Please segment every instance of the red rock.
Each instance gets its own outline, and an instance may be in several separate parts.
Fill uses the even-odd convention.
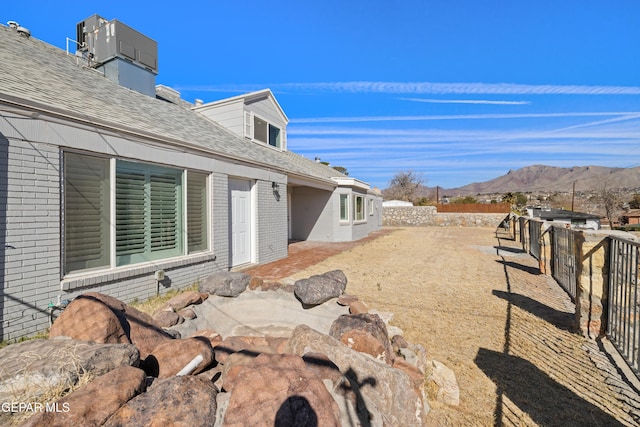
[[[248,364],[241,367],[236,377],[229,383],[225,382],[225,387],[231,395],[224,419],[224,425],[228,427],[253,426],[299,426],[304,425],[327,426],[340,426],[340,414],[338,406],[320,379],[306,367],[302,358],[292,355],[284,355],[262,354]]]
[[[286,346],[287,338],[275,337],[232,336],[223,340],[221,344],[215,347],[215,358],[218,363],[225,363],[226,358],[231,354],[241,351],[256,356],[262,353],[277,354],[284,353]]]
[[[357,314],[341,315],[334,321],[330,329],[329,335],[347,344],[349,339],[342,339],[342,336],[347,332],[354,330],[360,331],[369,335],[367,335],[357,332],[352,333],[349,337],[352,342],[349,346],[355,349],[372,355],[377,358],[391,364],[395,355],[388,337],[386,326],[380,317],[376,314],[361,313]],[[374,338],[383,349],[382,352],[370,338]]]
[[[349,310],[350,314],[357,314],[368,313],[368,309],[367,305],[363,302],[359,300],[355,301],[349,305]]]
[[[393,367],[402,371],[406,373],[410,378],[417,393],[424,387],[425,381],[425,374],[421,371],[415,366],[398,356],[393,362]]]
[[[137,395],[145,391],[146,387],[146,378],[143,370],[129,366],[122,366],[94,379],[56,402],[57,411],[49,411],[41,412],[28,419],[24,426],[42,426],[55,427],[101,425],[124,404]]]
[[[343,294],[338,297],[338,301],[337,302],[339,305],[346,306],[350,305],[355,302],[359,300],[357,296],[347,294]]]
[[[359,352],[368,354],[379,360],[389,364],[392,364],[392,358],[386,351],[384,346],[371,334],[365,331],[354,329],[345,332],[341,335],[340,340],[341,342],[354,350]]]
[[[170,311],[158,311],[155,315],[154,313],[153,319],[158,326],[165,328],[169,328],[173,326],[184,322],[185,319],[177,313],[172,310]]]
[[[185,291],[171,298],[167,303],[176,312],[191,305],[200,304],[204,301],[201,293],[196,291]]]
[[[113,312],[117,315],[126,333],[130,340],[140,351],[140,358],[144,359],[148,356],[150,352],[162,342],[173,338],[167,333],[154,321],[152,317],[112,297],[98,293],[87,293],[80,296],[94,298],[101,301],[110,307]]]
[[[215,348],[216,346],[221,344],[223,340],[220,334],[213,330],[198,330],[191,335],[191,337],[204,337],[208,339],[211,344],[212,348]]]
[[[122,406],[104,425],[108,427],[135,426],[183,426],[196,427],[213,426],[215,419],[217,406],[216,401],[217,390],[212,382],[196,376],[181,376],[155,381],[147,392],[139,395]]]
[[[144,361],[144,366],[145,370],[149,375],[160,378],[164,378],[176,375],[180,371],[195,358],[199,355],[203,357],[203,360],[191,374],[195,375],[209,366],[214,360],[212,347],[208,339],[204,337],[194,337],[192,338],[166,341],[157,346]]]
[[[197,316],[195,312],[192,308],[185,308],[180,310],[177,314],[185,320],[192,320],[196,318],[197,318]]]
[[[310,352],[302,356],[303,359],[308,369],[315,373],[319,378],[331,380],[334,385],[340,380],[342,379],[343,375],[335,363],[329,359],[326,355],[320,353]]]
[[[66,336],[79,340],[88,341],[93,341],[97,343],[131,343],[119,318],[108,305],[97,299],[90,296],[82,295],[71,302],[55,321],[50,330],[49,337]]]

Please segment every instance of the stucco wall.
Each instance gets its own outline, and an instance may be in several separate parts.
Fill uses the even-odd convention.
[[[384,207],[383,212],[383,226],[446,226],[469,227],[497,227],[507,215],[503,213],[499,214],[469,213],[438,213],[435,206],[414,206],[410,207]]]

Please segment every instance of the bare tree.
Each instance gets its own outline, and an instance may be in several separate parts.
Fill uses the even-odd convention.
[[[601,188],[599,192],[599,198],[604,210],[606,218],[608,219],[611,229],[613,229],[613,219],[615,214],[618,209],[620,203],[620,199],[619,194],[604,184]]]
[[[412,170],[405,171],[400,171],[395,173],[389,184],[389,188],[385,189],[383,192],[385,199],[392,199],[408,201],[413,201],[416,197],[418,191],[425,181],[423,175]]]

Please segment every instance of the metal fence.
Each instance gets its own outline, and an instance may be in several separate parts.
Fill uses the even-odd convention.
[[[572,230],[553,226],[551,233],[551,240],[552,276],[571,297],[575,302],[576,292],[576,257],[574,243],[574,236]]]
[[[540,240],[542,229],[542,223],[538,221],[531,221],[531,219],[528,223],[529,237],[529,253],[538,260],[540,260],[541,252]]]
[[[640,326],[638,322],[640,314],[638,289],[638,276],[640,272],[639,257],[640,243],[635,242],[611,236],[610,242],[609,261],[609,296],[607,334],[614,345],[637,374],[640,368],[640,354],[639,350],[640,332]]]

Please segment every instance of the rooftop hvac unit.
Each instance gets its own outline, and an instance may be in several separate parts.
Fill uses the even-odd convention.
[[[157,45],[155,41],[117,20],[108,21],[97,15],[93,15],[77,24],[77,40],[81,47],[77,49],[88,56],[96,67],[118,57],[157,74],[158,70]]]

